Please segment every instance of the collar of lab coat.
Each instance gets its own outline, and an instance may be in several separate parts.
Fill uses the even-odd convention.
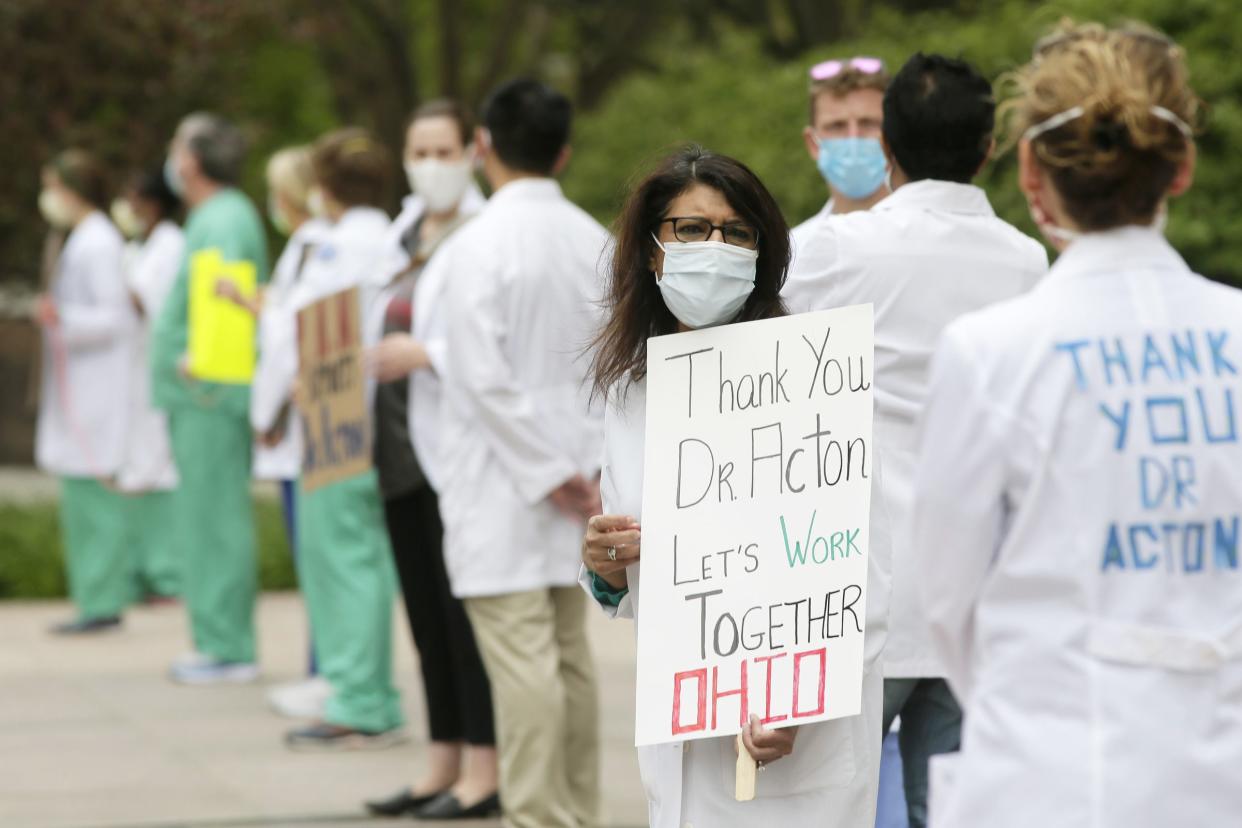
[[[563,194],[558,182],[554,179],[549,177],[530,177],[517,179],[506,184],[494,192],[490,201],[494,203],[501,203],[509,201],[544,201],[563,198]]]
[[[123,244],[119,231],[115,229],[111,221],[100,211],[96,209],[91,212],[72,228],[66,238],[65,245],[62,251],[62,257],[67,253],[76,251],[78,247],[87,245],[92,237],[114,237]]]
[[[407,227],[419,219],[426,208],[424,199],[415,193],[410,193],[401,200],[401,210],[394,222]],[[487,200],[475,181],[471,180],[462,197],[459,207],[459,211],[465,214],[473,214],[478,212]]]
[[[357,206],[347,209],[333,226],[334,234],[347,235],[351,234],[356,228],[366,232],[370,229],[366,226],[382,223],[386,228],[389,222],[389,217],[385,212],[375,207],[363,206]]]
[[[927,179],[908,183],[899,187],[870,209],[874,211],[907,210],[927,210],[972,215],[995,216],[994,211],[982,189],[974,185],[938,180]]]
[[[1136,270],[1190,273],[1190,268],[1167,241],[1162,233],[1150,226],[1130,225],[1105,231],[1088,233],[1079,237],[1059,256],[1049,272],[1048,279],[1062,279],[1066,277],[1098,272],[1116,273]]]

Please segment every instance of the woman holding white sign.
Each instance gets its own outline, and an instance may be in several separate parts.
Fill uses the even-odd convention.
[[[1008,106],[1018,140],[1019,182],[1038,226],[1061,254],[1042,284],[1025,296],[963,317],[945,329],[934,360],[923,422],[913,529],[923,555],[915,560],[931,633],[965,713],[961,753],[932,761],[931,825],[958,828],[1202,826],[1236,824],[1242,805],[1234,758],[1242,755],[1242,508],[1242,461],[1235,398],[1242,359],[1242,293],[1194,274],[1161,232],[1167,201],[1190,188],[1195,164],[1194,128],[1199,110],[1180,47],[1149,28],[1066,27],[1037,46],[1032,62],[1015,75],[1016,97]]]
[[[636,617],[639,601],[645,426],[647,341],[650,337],[738,322],[785,316],[780,294],[790,258],[788,230],[774,199],[755,175],[738,161],[693,147],[673,155],[635,189],[618,222],[609,291],[609,320],[595,343],[595,393],[606,394],[605,455],[601,484],[605,514],[591,518],[583,546],[582,584],[611,616]],[[650,824],[656,828],[691,826],[729,828],[769,823],[871,826],[874,820],[879,752],[879,682],[871,680],[862,716],[794,728],[768,729],[753,715],[742,731],[742,743],[761,768],[754,801],[739,802],[734,798],[735,739],[721,738],[639,747],[639,763],[649,803]]]

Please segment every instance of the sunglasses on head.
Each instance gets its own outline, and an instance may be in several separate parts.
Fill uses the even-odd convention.
[[[863,74],[870,75],[880,73],[884,68],[884,63],[880,58],[863,56],[857,56],[846,60],[832,59],[816,64],[809,69],[810,79],[818,81],[827,80],[840,74],[847,68],[856,70]]]

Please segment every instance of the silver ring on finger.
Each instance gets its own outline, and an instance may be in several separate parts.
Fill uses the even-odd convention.
[[[607,556],[609,560],[615,562],[617,557],[617,551],[615,546],[609,548],[607,552]]]
[[[758,771],[762,772],[762,771],[766,770],[766,765],[764,761],[761,760],[757,762],[757,767]]]

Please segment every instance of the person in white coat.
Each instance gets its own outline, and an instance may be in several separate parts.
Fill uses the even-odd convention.
[[[649,337],[710,326],[784,316],[780,293],[790,258],[788,229],[773,198],[752,171],[733,159],[692,146],[670,157],[635,189],[621,215],[606,304],[608,319],[595,344],[593,379],[595,393],[607,399],[602,487],[604,514],[591,518],[583,543],[581,584],[609,615],[634,618],[639,611],[646,396],[646,342]],[[796,728],[766,729],[755,715],[742,734],[745,748],[760,764],[755,800],[741,803],[734,800],[735,739],[727,738],[641,747],[638,756],[652,828],[740,828],[757,825],[825,825],[870,828],[874,825],[880,752],[880,683],[876,664],[883,633],[884,601],[869,601],[863,712],[857,716]]]
[[[297,353],[280,353],[297,348],[295,342],[286,339],[280,320],[288,316],[287,306],[314,251],[329,228],[326,221],[311,216],[307,199],[315,183],[309,146],[285,147],[272,155],[267,164],[268,218],[275,230],[289,239],[274,267],[270,281],[257,300],[239,302],[258,316],[259,352],[250,395],[250,422],[254,435],[252,474],[258,480],[275,481],[279,487],[287,543],[296,565],[298,548],[296,490],[301,467],[302,437],[299,421],[280,371]],[[274,687],[267,696],[272,708],[286,717],[312,719],[320,716],[332,689],[317,672],[312,631],[306,678]]]
[[[966,714],[961,753],[933,762],[932,825],[954,828],[1157,828],[1236,824],[1242,809],[1235,758],[1242,755],[1242,457],[1236,396],[1242,361],[1242,293],[1195,275],[1161,233],[1165,203],[1191,186],[1197,106],[1180,47],[1149,29],[1064,28],[1038,48],[1032,63],[1018,72],[1013,124],[1018,141],[1019,182],[1038,225],[1062,253],[1044,282],[1028,295],[967,316],[948,326],[937,349],[921,431],[913,527],[923,554],[914,562],[934,645]]]
[[[106,187],[101,166],[91,155],[78,149],[61,152],[43,170],[39,209],[55,232],[67,233],[48,291],[37,298],[35,314],[42,331],[42,378],[36,438],[36,464],[61,479],[60,519],[70,593],[78,617],[53,629],[62,634],[89,633],[116,627],[132,595],[133,563],[129,556],[125,503],[114,482],[124,465],[135,318],[122,271],[124,239],[106,216]]]
[[[444,288],[443,268],[433,269],[438,248],[478,213],[484,202],[473,176],[472,129],[465,109],[455,101],[441,98],[418,106],[406,130],[404,165],[412,195],[388,232],[392,263],[382,274],[385,287],[369,316],[372,337],[378,341],[367,357],[376,379],[374,458],[384,505],[385,519],[422,678],[430,739],[420,777],[388,798],[365,803],[371,813],[390,816],[409,814],[424,820],[466,813],[484,815],[499,811],[498,770],[490,686],[464,605],[452,595],[443,556],[443,528],[430,460],[415,450],[411,419],[411,373],[437,375],[428,355],[444,350],[412,335],[415,313],[423,319],[443,317],[437,301]],[[427,402],[439,404],[438,388]]]
[[[883,658],[885,682],[884,733],[899,714],[902,723],[898,738],[903,760],[903,779],[911,828],[925,826],[928,756],[958,749],[961,713],[944,680],[944,668],[930,648],[912,567],[925,548],[923,539],[904,533],[911,506],[915,423],[925,397],[929,360],[940,331],[958,316],[1029,291],[1048,269],[1043,246],[996,216],[983,190],[970,183],[991,152],[995,108],[990,83],[965,62],[921,53],[911,57],[890,83],[884,98],[883,138],[893,192],[870,210],[822,222],[800,251],[784,293],[792,312],[866,303],[875,305],[875,439],[878,468],[872,507],[886,517],[894,540],[890,565],[892,592],[889,634]]]
[[[444,398],[438,432],[440,449],[432,461],[445,529],[445,559],[453,595],[463,598],[492,687],[500,762],[500,793],[507,823],[517,828],[577,828],[599,824],[598,690],[585,625],[586,599],[577,586],[578,546],[587,515],[597,512],[601,422],[590,410],[584,353],[597,325],[598,266],[609,236],[594,219],[566,199],[553,177],[567,160],[572,105],[562,94],[534,81],[516,80],[494,89],[484,106],[474,144],[494,193],[484,209],[436,253],[446,257],[444,300]]]
[[[131,300],[140,320],[133,342],[133,363],[130,379],[130,409],[125,461],[116,483],[126,494],[137,592],[148,603],[168,602],[181,593],[183,568],[177,534],[174,497],[179,480],[170,442],[167,413],[151,405],[148,340],[152,320],[158,318],[179,269],[184,252],[184,235],[174,219],[182,203],[168,187],[160,167],[135,177],[121,198],[113,202],[111,211],[118,228],[133,240],[127,245],[126,276]]]
[[[803,128],[803,138],[807,152],[827,186],[829,198],[821,210],[792,229],[791,236],[795,259],[797,249],[822,221],[830,217],[870,208],[888,194],[885,178],[886,161],[880,144],[883,98],[889,79],[882,60],[874,57],[858,56],[846,60],[834,59],[817,63],[809,69],[809,121]]]
[[[332,689],[319,720],[287,732],[284,742],[293,750],[384,748],[402,742],[400,697],[392,681],[391,615],[395,582],[375,472],[371,469],[309,490],[299,480],[297,522],[300,584],[310,617],[317,664]],[[391,156],[367,131],[355,127],[330,132],[315,143],[312,158],[316,185],[307,201],[329,224],[275,319],[280,342],[273,352],[276,396],[293,395],[299,366],[297,312],[326,297],[351,288],[359,288],[359,329],[367,346],[363,317],[377,294],[366,280],[375,270],[390,217],[378,206],[386,202]],[[368,404],[374,391],[368,382],[366,393]]]

